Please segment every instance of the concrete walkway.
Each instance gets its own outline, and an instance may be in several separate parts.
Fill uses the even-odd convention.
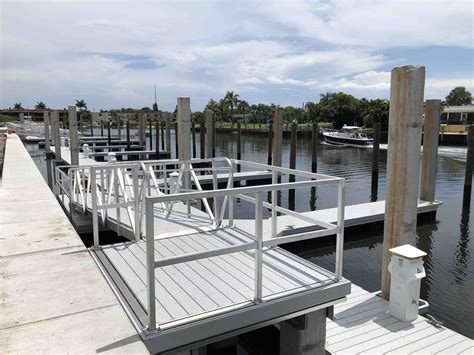
[[[59,205],[19,138],[14,134],[8,136],[7,140],[3,174],[0,185],[0,352],[5,353],[92,353],[97,352],[130,353],[148,353],[121,306],[100,271]]]

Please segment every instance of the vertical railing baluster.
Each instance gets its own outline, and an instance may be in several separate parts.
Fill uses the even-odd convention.
[[[152,200],[146,197],[145,214],[146,212],[146,253],[147,275],[147,291],[148,313],[148,332],[154,332],[157,328],[155,298],[155,271],[154,238],[154,204]]]
[[[232,227],[234,223],[234,196],[229,194],[228,199],[228,222],[230,227]],[[234,189],[234,176],[235,166],[232,162],[231,164],[230,171],[229,170],[230,178],[230,187]]]
[[[138,165],[135,165],[132,170],[132,175],[134,194],[134,210],[135,240],[138,241],[140,240],[140,233],[141,235],[140,226],[140,207],[139,192]]]
[[[91,180],[93,177],[93,183],[91,184],[92,209],[93,234],[94,249],[98,249],[99,247],[99,237],[98,218],[98,214],[97,191],[97,187],[95,181],[96,172],[95,168],[91,167],[90,170],[90,176]]]
[[[275,238],[277,233],[277,214],[276,210],[278,191],[274,189],[271,193],[271,206],[272,204],[271,213],[271,238]],[[273,185],[277,184],[278,180],[278,172],[276,171],[272,171],[272,183]]]
[[[262,259],[263,237],[262,233],[263,229],[263,213],[262,192],[257,192],[255,196],[255,234],[256,244],[255,255],[255,294],[254,299],[257,303],[262,301],[262,286],[263,280]]]
[[[336,237],[336,257],[335,274],[336,280],[340,280],[342,278],[343,260],[344,235],[344,220],[345,198],[345,180],[340,180],[338,187],[338,208],[337,223],[339,230]]]

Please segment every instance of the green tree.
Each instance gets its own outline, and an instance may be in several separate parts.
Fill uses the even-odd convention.
[[[247,101],[243,100],[240,100],[238,103],[238,108],[242,114],[245,119],[245,115],[249,113],[250,111],[250,106]]]
[[[319,103],[321,110],[321,116],[323,121],[332,122],[337,129],[341,128],[345,124],[353,124],[356,117],[357,117],[358,101],[355,97],[341,92],[335,93],[329,92],[325,94],[321,94],[320,102]]]
[[[35,104],[35,109],[39,109],[37,110],[43,109],[43,110],[47,108],[45,103],[41,101],[39,102],[37,102],[36,106]]]
[[[237,106],[238,107],[240,99],[240,96],[232,91],[227,91],[225,97],[224,96],[224,101],[227,105],[230,110],[230,116],[232,128],[234,125],[234,116],[233,118],[234,110]]]
[[[14,109],[20,110],[23,109],[22,104],[20,103],[15,103],[14,105]]]
[[[87,110],[87,106],[86,102],[82,99],[80,100],[76,100],[76,107],[79,108],[80,111]]]
[[[305,106],[305,110],[308,117],[310,121],[315,122],[319,121],[321,118],[321,111],[320,106],[318,103],[310,102],[306,102]]]
[[[467,91],[465,87],[459,86],[460,87],[456,87],[452,90],[451,91],[446,98],[446,105],[451,106],[470,105],[472,101],[472,94],[468,91]]]

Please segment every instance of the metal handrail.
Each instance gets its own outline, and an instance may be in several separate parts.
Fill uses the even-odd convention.
[[[255,250],[255,275],[254,302],[262,302],[262,280],[263,248],[275,246],[296,241],[336,234],[336,260],[334,281],[339,281],[342,277],[342,263],[344,228],[344,211],[345,179],[326,175],[311,173],[261,164],[242,161],[231,159],[233,170],[237,164],[272,171],[272,184],[238,188],[230,187],[224,190],[215,189],[208,191],[187,192],[170,195],[154,196],[147,196],[145,204],[146,224],[146,255],[147,281],[148,333],[157,331],[156,307],[155,302],[155,269],[164,266],[248,250]],[[155,260],[154,237],[154,206],[158,203],[169,203],[173,201],[210,198],[216,199],[220,197],[229,198],[239,197],[255,204],[255,241],[215,249],[192,253]],[[337,224],[328,223],[304,216],[276,205],[276,192],[284,190],[320,186],[324,185],[338,185],[337,210]],[[317,225],[323,229],[308,232],[300,233],[276,238],[276,218],[277,212],[285,213]],[[272,214],[272,231],[270,240],[263,240],[263,207],[271,208]],[[282,174],[289,174],[307,178],[311,180],[286,183],[278,183],[278,177]],[[272,204],[263,203],[263,193],[272,192]],[[248,197],[244,194],[254,194],[255,198]]]

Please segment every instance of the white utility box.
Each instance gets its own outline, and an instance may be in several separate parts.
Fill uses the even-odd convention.
[[[391,275],[390,297],[389,306],[389,313],[396,318],[407,323],[417,319],[418,315],[421,279],[426,276],[422,258],[428,254],[410,245],[406,244],[389,250],[392,254],[391,260],[388,269]]]

